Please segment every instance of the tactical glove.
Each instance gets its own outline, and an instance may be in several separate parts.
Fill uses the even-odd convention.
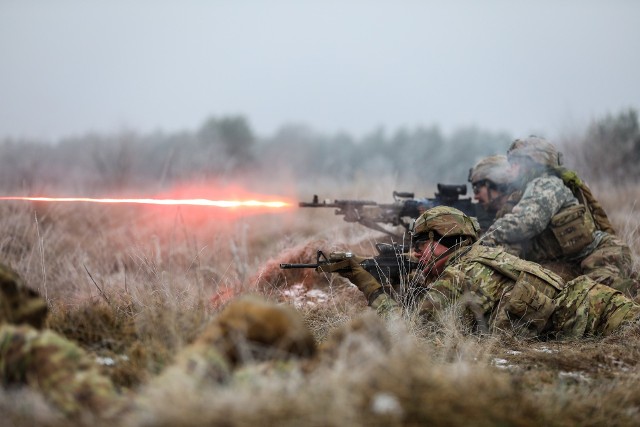
[[[349,267],[338,271],[341,276],[346,278],[358,287],[358,288],[366,297],[370,306],[375,299],[383,293],[382,285],[367,271],[358,263],[365,259],[355,256],[345,258]]]

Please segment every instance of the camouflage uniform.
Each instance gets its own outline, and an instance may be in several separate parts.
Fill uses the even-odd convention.
[[[4,325],[0,327],[0,376],[3,386],[25,385],[40,392],[61,411],[70,416],[77,416],[85,409],[101,416],[107,416],[116,413],[121,399],[110,379],[100,373],[93,359],[77,345],[52,331],[41,331],[27,325]]]
[[[468,218],[461,212],[449,207],[437,207],[428,210],[415,221],[414,238],[428,232],[431,237],[460,236],[459,244],[450,248],[444,270],[439,276],[431,278],[428,274],[424,286],[424,293],[418,310],[427,319],[433,318],[437,312],[459,301],[465,308],[465,316],[481,331],[514,328],[526,335],[553,334],[561,338],[576,338],[593,335],[606,335],[616,330],[624,323],[637,321],[640,316],[640,306],[614,289],[597,283],[585,275],[568,283],[552,272],[533,262],[525,261],[506,252],[504,248],[483,246],[476,235],[469,241],[468,236],[476,232],[461,224],[461,218]],[[400,313],[401,307],[393,298],[381,291],[382,287],[355,262],[351,263],[352,272],[340,274],[348,278],[361,289],[374,309],[384,316]]]
[[[510,159],[528,158],[530,169],[522,174],[521,183],[523,189],[517,203],[507,212],[498,214],[498,219],[489,227],[486,240],[505,246],[509,251],[525,259],[544,264],[568,265],[568,271],[587,275],[597,282],[611,286],[634,296],[636,289],[633,277],[631,251],[619,238],[609,232],[610,228],[599,227],[588,207],[585,207],[557,174],[560,167],[559,154],[551,144],[539,138],[531,137],[524,140],[516,140],[510,149]]]
[[[82,348],[52,331],[38,329],[43,326],[47,313],[47,303],[35,292],[27,287],[15,272],[0,264],[0,381],[3,386],[27,386],[42,393],[47,399],[68,416],[78,416],[85,409],[103,417],[117,414],[132,407],[117,391],[109,378],[101,375],[95,362]],[[287,306],[273,304],[253,296],[245,296],[230,303],[205,329],[196,340],[177,355],[175,364],[164,372],[159,380],[174,375],[190,377],[195,383],[227,381],[235,367],[245,361],[313,355],[316,349],[314,338],[298,312]]]
[[[637,323],[640,318],[640,306],[620,292],[608,286],[597,283],[586,276],[581,276],[566,284],[565,288],[555,299],[557,308],[552,317],[552,328],[559,338],[578,338],[586,336],[593,336],[608,335],[626,324]]]
[[[466,316],[478,329],[484,332],[497,329],[515,328],[536,335],[545,330],[549,318],[555,307],[553,300],[566,284],[560,277],[536,264],[522,260],[508,253],[502,248],[491,248],[477,244],[462,248],[453,253],[447,262],[447,268],[433,281],[427,280],[425,293],[419,308],[420,314],[431,319],[436,312],[456,301],[462,301],[467,312]],[[523,301],[523,293],[535,295],[534,299]],[[515,291],[518,301],[512,297]]]
[[[23,385],[39,391],[52,403],[64,413],[72,417],[80,414],[83,409],[88,409],[99,415],[104,416],[115,413],[122,403],[118,394],[110,380],[99,372],[94,362],[85,351],[75,344],[52,331],[40,330],[48,313],[46,303],[37,293],[25,286],[17,274],[7,267],[0,265],[0,382],[5,387]]]
[[[233,301],[209,324],[193,343],[186,347],[178,354],[174,363],[153,381],[151,388],[156,388],[164,384],[172,387],[176,382],[176,378],[187,378],[196,388],[208,384],[223,384],[231,379],[236,368],[247,361],[259,361],[311,356],[316,352],[316,345],[312,334],[306,326],[300,313],[288,306],[274,304],[252,295],[247,295]]]
[[[103,418],[119,416],[123,411],[133,408],[133,403],[118,393],[110,379],[102,375],[91,356],[76,344],[50,330],[41,330],[47,314],[47,303],[35,292],[27,287],[15,272],[0,264],[0,384],[5,387],[26,386],[38,391],[51,403],[72,419],[87,410]],[[232,302],[210,323],[196,340],[177,355],[176,362],[154,382],[155,387],[163,382],[172,387],[177,382],[164,380],[187,377],[195,384],[221,383],[229,379],[235,367],[246,360],[258,360],[313,355],[316,349],[314,338],[299,313],[289,307],[273,304],[256,297],[246,296]],[[135,400],[136,408],[144,407],[145,397]]]

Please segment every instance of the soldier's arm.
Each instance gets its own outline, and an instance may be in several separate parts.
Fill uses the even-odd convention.
[[[428,289],[420,305],[420,315],[430,320],[434,318],[437,312],[453,304],[462,294],[465,277],[463,272],[459,269],[453,268],[447,268],[440,277],[436,281],[429,285]]]
[[[511,212],[496,220],[486,232],[497,242],[513,243],[530,239],[539,234],[547,227],[552,217],[567,203],[570,192],[564,185],[560,179],[547,177],[534,179],[527,187],[521,199],[514,207]]]

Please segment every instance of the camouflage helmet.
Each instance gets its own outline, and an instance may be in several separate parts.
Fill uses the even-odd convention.
[[[509,173],[510,168],[508,160],[505,155],[495,155],[493,156],[485,157],[476,163],[469,171],[469,182],[474,183],[482,181],[490,181],[496,184],[503,185],[509,184],[512,180],[512,179]]]
[[[412,235],[414,239],[420,239],[420,237],[427,237],[431,239],[435,238],[435,233],[441,237],[452,237],[463,236],[472,238],[473,242],[477,240],[480,228],[476,219],[468,216],[459,210],[452,207],[444,206],[438,206],[427,210],[418,217],[414,223],[412,229]]]
[[[16,272],[4,265],[0,264],[0,323],[20,324],[25,323],[38,328],[42,326],[46,317],[48,308],[45,300],[35,291],[26,286]]]
[[[553,144],[542,138],[534,136],[530,136],[523,139],[517,139],[512,143],[507,152],[507,156],[510,162],[518,158],[527,158],[536,164],[556,168],[562,165],[562,155]]]

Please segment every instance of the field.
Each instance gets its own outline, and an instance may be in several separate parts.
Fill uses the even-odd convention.
[[[384,425],[389,426],[431,425],[520,426],[555,425],[637,425],[640,419],[640,330],[630,329],[611,337],[574,342],[527,340],[514,335],[477,336],[464,330],[454,308],[432,324],[423,325],[409,312],[402,321],[385,322],[368,311],[364,298],[355,287],[339,277],[328,277],[309,270],[283,273],[278,267],[279,262],[312,262],[316,250],[350,249],[362,255],[373,254],[373,244],[383,239],[382,235],[334,216],[332,210],[295,210],[291,212],[221,218],[198,211],[172,208],[3,202],[0,206],[0,248],[3,262],[13,267],[48,300],[51,308],[48,327],[77,342],[95,357],[104,372],[136,404],[114,422],[87,417],[76,421],[80,424],[223,426],[275,425],[290,426]],[[183,347],[190,343],[229,301],[246,292],[259,294],[272,301],[295,306],[320,345],[320,353],[311,360],[293,360],[283,364],[247,361],[228,384],[203,384],[192,378],[165,377],[165,382],[156,380]],[[637,270],[640,251],[640,223],[635,202],[640,196],[638,188],[619,189],[603,185],[593,188],[620,233],[633,249]],[[36,392],[21,390],[0,390],[0,408],[6,425],[69,425]],[[370,197],[387,202],[390,188],[373,191],[356,184],[338,196]]]

